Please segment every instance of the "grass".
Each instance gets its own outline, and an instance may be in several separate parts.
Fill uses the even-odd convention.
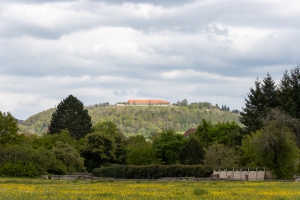
[[[112,182],[106,181],[99,181],[81,180],[77,181],[57,180],[29,179],[7,178],[0,178],[0,199],[14,200],[41,199],[55,199],[59,200],[66,199],[82,200],[101,199],[113,199],[117,200],[130,199],[176,199],[223,199],[268,199],[273,200],[300,199],[300,183],[294,182],[237,182],[225,181],[185,182],[178,182],[156,181],[151,182],[137,181],[116,181]]]

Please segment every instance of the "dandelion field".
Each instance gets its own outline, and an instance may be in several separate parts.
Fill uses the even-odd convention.
[[[277,200],[292,199],[300,199],[300,183],[294,182],[250,182],[216,181],[191,182],[151,181],[102,181],[80,180],[73,181],[69,180],[54,180],[32,179],[0,178],[0,199],[12,199],[16,200],[20,199],[24,200],[31,199],[71,199],[80,200],[103,199],[114,199],[118,200],[125,199],[179,199],[251,199],[273,199]]]

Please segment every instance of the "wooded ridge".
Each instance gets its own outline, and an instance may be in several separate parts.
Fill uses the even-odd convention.
[[[187,106],[170,106],[166,107],[152,106],[137,107],[133,106],[119,107],[114,106],[92,107],[88,107],[88,112],[92,119],[92,123],[95,124],[102,121],[113,121],[123,133],[129,135],[142,134],[140,135],[148,136],[153,133],[156,133],[161,130],[168,129],[173,129],[179,132],[184,132],[190,128],[197,128],[203,118],[214,124],[218,122],[229,122],[233,121],[240,124],[239,118],[239,114],[228,111],[221,110],[216,106],[212,106],[211,103],[203,102],[205,103],[198,102],[200,103],[192,103]],[[51,107],[51,109],[41,112],[30,117],[21,124],[19,124],[20,131],[40,134],[45,133],[50,123],[51,116],[55,109]]]

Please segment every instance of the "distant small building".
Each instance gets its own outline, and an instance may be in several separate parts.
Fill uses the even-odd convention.
[[[116,103],[115,106],[122,106],[120,107],[125,106],[127,105],[125,104]]]
[[[128,100],[127,103],[127,105],[140,106],[148,106],[146,105],[151,106],[169,106],[170,104],[170,102],[169,101],[161,100]]]
[[[195,133],[197,129],[193,128],[190,129],[183,134],[184,139],[185,138],[187,138],[191,135],[189,134],[194,134]]]

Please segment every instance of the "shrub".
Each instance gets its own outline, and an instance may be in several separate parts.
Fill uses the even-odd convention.
[[[35,166],[32,162],[22,163],[15,163],[5,162],[7,163],[2,163],[0,166],[0,175],[2,176],[21,177],[35,177],[39,175],[39,173]]]
[[[156,179],[164,177],[205,177],[212,173],[213,169],[209,166],[201,165],[172,165],[168,166],[164,165],[144,165],[140,166],[132,165],[115,165],[107,167],[97,168],[93,169],[93,176],[104,177],[118,178],[133,179]]]

